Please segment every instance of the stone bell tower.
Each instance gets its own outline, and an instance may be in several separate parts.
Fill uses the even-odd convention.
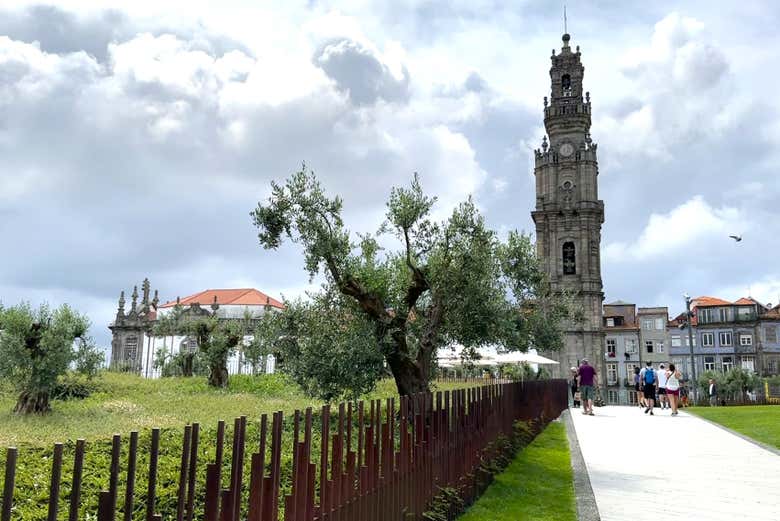
[[[582,358],[588,358],[591,365],[597,368],[600,381],[604,383],[604,345],[602,331],[602,305],[603,297],[600,258],[601,226],[604,220],[604,204],[598,197],[598,183],[597,146],[590,138],[591,114],[590,94],[582,89],[584,72],[579,47],[574,51],[569,47],[570,34],[563,34],[563,48],[558,55],[553,49],[551,60],[551,97],[544,97],[544,122],[547,134],[543,139],[540,149],[535,150],[536,205],[532,215],[536,230],[537,252],[554,291],[566,291],[573,295],[575,304],[582,315],[581,320],[571,320],[565,326],[565,347],[559,352],[545,354],[561,363],[552,370],[558,376],[566,376],[569,368],[577,365]]]

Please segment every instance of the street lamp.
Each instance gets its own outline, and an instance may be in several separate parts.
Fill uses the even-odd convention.
[[[691,310],[691,305],[692,299],[686,292],[684,296],[686,304],[686,324],[688,331],[689,343],[691,370],[691,379],[693,383],[693,386],[691,390],[693,393],[694,405],[696,402],[698,392],[696,377],[696,367],[694,357],[693,326],[692,319],[694,314]]]

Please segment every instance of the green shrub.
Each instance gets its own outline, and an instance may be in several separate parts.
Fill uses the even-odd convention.
[[[59,379],[51,391],[51,395],[53,399],[58,400],[83,399],[88,397],[93,393],[98,391],[102,388],[99,383],[88,378],[80,377],[74,374],[67,374]]]

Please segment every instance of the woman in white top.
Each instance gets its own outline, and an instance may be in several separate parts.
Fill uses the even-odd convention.
[[[666,386],[666,391],[672,410],[671,416],[678,415],[678,402],[681,376],[680,372],[676,369],[674,364],[670,363],[666,375],[667,379]]]

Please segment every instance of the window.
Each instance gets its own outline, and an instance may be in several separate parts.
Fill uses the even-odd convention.
[[[728,322],[732,321],[732,310],[733,309],[724,307],[725,308],[718,308],[719,314],[718,312],[718,317],[720,322]]]
[[[657,352],[660,353],[664,353],[664,343],[663,341],[659,341],[657,344]]]
[[[607,317],[606,322],[607,327],[614,327],[615,325],[615,323],[614,318],[608,318]]]
[[[618,376],[617,369],[617,363],[606,363],[607,379],[607,385],[613,385],[617,384],[618,379],[617,374]]]
[[[642,329],[648,330],[652,330],[653,328],[653,320],[651,319],[644,319],[642,322]]]
[[[755,357],[753,356],[742,356],[741,359],[741,367],[746,370],[753,371],[755,371]]]
[[[733,344],[732,333],[730,332],[720,332],[719,335],[719,340],[720,346],[732,346]]]
[[[571,79],[570,75],[564,74],[561,79],[563,96],[571,96],[572,92]]]
[[[712,323],[717,321],[717,309],[708,308],[705,308],[697,310],[698,319],[700,323]]]
[[[755,320],[755,314],[752,306],[750,307],[744,306],[746,307],[737,307],[737,321],[748,321]]]
[[[626,339],[625,342],[625,350],[626,352],[631,354],[636,353],[636,346],[637,342],[636,339],[630,338],[632,339]]]
[[[681,337],[678,335],[672,335],[671,338],[671,347],[680,347],[682,346]]]
[[[715,371],[715,364],[714,357],[712,356],[706,356],[704,360],[704,370],[707,371]]]
[[[690,346],[690,338],[686,335],[682,338],[684,338],[684,343],[686,347]],[[696,344],[696,338],[695,333],[692,337],[692,344],[695,348]]]
[[[752,335],[748,334],[741,334],[739,335],[740,345],[743,346],[752,346],[753,344],[753,340]]]
[[[713,347],[714,345],[714,334],[712,333],[702,333],[702,346],[705,347]]]
[[[613,358],[616,356],[616,340],[614,339],[607,339],[606,342],[607,356]]]
[[[575,246],[573,242],[565,242],[562,249],[563,265],[563,275],[572,275],[576,274],[576,259]]]
[[[654,318],[655,329],[658,330],[664,330],[664,320],[661,318],[656,318],[655,320]]]
[[[125,361],[135,361],[137,357],[138,338],[135,336],[131,336],[126,339],[125,343],[124,356]]]
[[[646,341],[645,340],[646,352],[649,353],[653,353],[653,341],[648,341],[650,340]]]
[[[777,343],[777,326],[764,326],[765,341],[768,343]]]
[[[615,404],[619,404],[619,393],[618,391],[613,389],[614,390],[608,390],[608,395],[607,400],[608,398],[608,403]]]
[[[722,359],[722,368],[723,372],[725,372],[729,371],[733,368],[734,364],[733,361],[733,357],[729,356],[724,356]]]

